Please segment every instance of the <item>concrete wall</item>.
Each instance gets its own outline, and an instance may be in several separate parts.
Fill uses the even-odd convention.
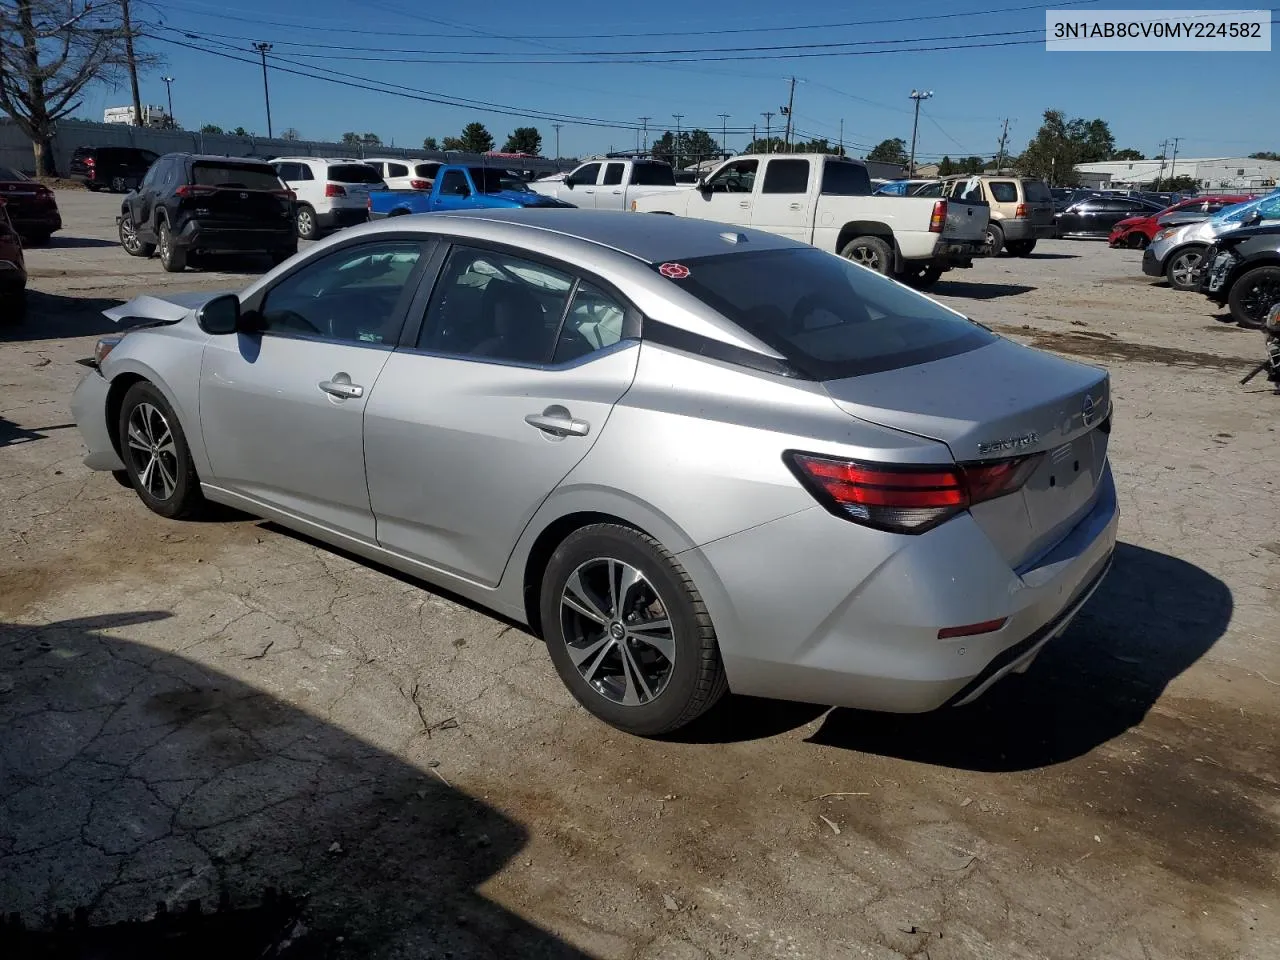
[[[367,156],[438,159],[461,163],[485,162],[479,155],[436,152],[383,146],[365,147],[328,142],[297,141],[147,128],[64,119],[58,123],[54,139],[54,159],[57,172],[65,177],[73,151],[80,146],[133,146],[162,154],[174,152],[193,152],[232,156],[318,156],[356,158]],[[16,125],[7,120],[0,120],[0,164],[30,173],[34,171],[34,161],[30,141]],[[546,173],[572,168],[575,162],[537,159],[512,162],[513,167]],[[488,160],[492,164],[508,165],[505,161]]]

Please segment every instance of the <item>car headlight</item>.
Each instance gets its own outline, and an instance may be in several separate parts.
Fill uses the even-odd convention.
[[[117,345],[121,342],[126,334],[112,334],[99,338],[95,345],[94,352],[94,360],[96,365],[100,367],[102,363]]]
[[[1176,228],[1167,228],[1157,232],[1155,240],[1161,240],[1167,238],[1176,232]]]

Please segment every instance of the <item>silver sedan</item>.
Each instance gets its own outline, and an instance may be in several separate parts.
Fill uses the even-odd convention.
[[[240,508],[466,596],[537,631],[570,692],[599,718],[634,734],[659,735],[694,720],[726,691],[908,713],[968,702],[1009,671],[1022,671],[1083,605],[1110,566],[1118,513],[1107,449],[1112,413],[1106,372],[1023,347],[901,285],[822,251],[769,234],[670,217],[554,209],[409,217],[348,230],[289,260],[238,295],[141,297],[107,315],[148,324],[102,340],[72,404],[92,468],[115,471],[151,510],[171,519],[195,516],[210,500]]]

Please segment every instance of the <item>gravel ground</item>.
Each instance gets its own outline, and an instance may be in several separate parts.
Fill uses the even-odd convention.
[[[158,900],[249,903],[269,885],[310,894],[306,920],[329,956],[426,957],[769,958],[1272,959],[1280,937],[1279,689],[1280,513],[1274,470],[1276,396],[1235,381],[1261,353],[1261,336],[1223,323],[1201,297],[1176,293],[1140,275],[1139,254],[1090,243],[1044,242],[1031,258],[988,260],[937,285],[939,298],[1015,338],[1110,368],[1117,408],[1111,451],[1124,514],[1115,570],[1076,622],[1033,666],[969,708],[913,718],[732,698],[676,740],[642,741],[608,730],[569,701],[536,638],[446,595],[248,517],[183,524],[158,519],[108,475],[86,471],[67,404],[108,304],[154,289],[240,288],[253,272],[164,274],[157,261],[130,260],[113,241],[118,197],[60,192],[67,230],[29,257],[33,290],[28,323],[0,333],[0,911],[40,917],[84,905],[96,924],[147,916]]]

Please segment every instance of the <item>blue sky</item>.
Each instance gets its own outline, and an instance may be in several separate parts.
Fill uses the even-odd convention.
[[[266,134],[261,77],[252,40],[274,42],[272,56],[345,73],[372,87],[400,86],[435,94],[626,125],[648,115],[650,135],[676,125],[705,127],[718,137],[723,112],[731,129],[763,128],[762,111],[774,111],[773,130],[779,131],[789,75],[798,76],[794,118],[800,132],[837,139],[843,118],[846,143],[854,156],[887,136],[911,139],[911,89],[935,91],[922,107],[917,158],[994,153],[1004,118],[1010,118],[1010,149],[1018,152],[1037,129],[1044,108],[1109,120],[1119,147],[1132,146],[1151,156],[1165,138],[1181,137],[1180,155],[1209,157],[1280,149],[1279,54],[1274,53],[1046,53],[1043,47],[1044,9],[1021,0],[813,0],[805,5],[748,0],[694,4],[684,0],[647,0],[642,4],[605,4],[595,0],[421,4],[395,0],[135,0],[136,16],[167,26],[159,35],[253,60],[244,64],[155,39],[145,43],[166,58],[166,69],[142,77],[143,102],[165,103],[161,74],[172,75],[175,113],[184,126],[212,123]],[[294,126],[307,138],[336,139],[344,130],[371,131],[398,145],[419,146],[424,136],[454,135],[470,120],[481,120],[500,141],[516,126],[533,124],[544,134],[544,154],[555,152],[552,120],[507,116],[345,87],[272,69],[271,96],[275,131]],[[573,51],[631,51],[822,44],[881,41],[907,39],[931,46],[967,45],[969,49],[664,64],[564,63]],[[564,121],[560,149],[564,156],[636,146],[636,131]],[[99,119],[102,107],[127,103],[127,88],[93,90],[78,113]],[[1169,9],[1169,0],[1109,0],[1078,4],[1083,9]],[[536,63],[481,63],[480,50],[499,53],[485,60],[530,60]],[[729,133],[729,148],[743,147],[750,133]],[[462,62],[377,62],[376,58]],[[765,51],[741,51],[717,56],[756,56]],[[857,26],[797,28],[856,21]],[[921,17],[897,24],[867,21]]]

